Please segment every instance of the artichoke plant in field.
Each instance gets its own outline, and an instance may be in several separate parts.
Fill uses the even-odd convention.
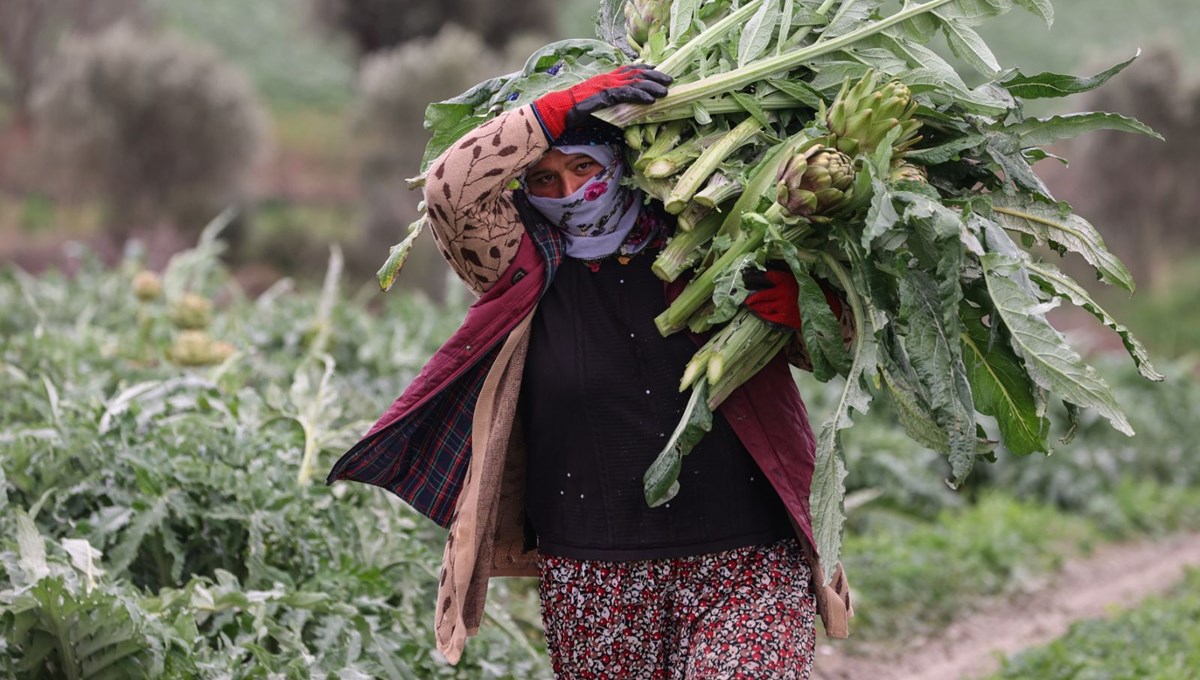
[[[1133,62],[1132,58],[1090,78],[1003,69],[974,27],[1019,6],[1051,24],[1054,12],[1048,0],[912,0],[891,4],[856,0],[601,0],[597,40],[569,40],[545,46],[519,72],[482,83],[458,98],[429,106],[426,122],[432,133],[421,171],[450,145],[489,118],[620,64],[651,63],[675,79],[667,95],[648,105],[622,104],[594,115],[624,129],[633,183],[679,217],[679,227],[653,265],[663,280],[689,280],[681,295],[654,321],[661,334],[713,330],[680,382],[693,393],[679,426],[643,479],[648,503],[660,504],[677,492],[681,459],[711,425],[711,409],[785,346],[789,333],[768,327],[742,309],[749,270],[784,266],[796,276],[803,323],[799,337],[819,381],[843,376],[842,394],[819,436],[812,502],[816,545],[829,574],[840,549],[844,473],[840,433],[876,398],[887,398],[908,437],[947,456],[954,485],[964,480],[977,460],[990,458],[998,445],[1015,455],[1052,451],[1048,411],[1061,401],[1071,422],[1088,407],[1126,435],[1133,432],[1111,388],[1045,319],[1046,311],[1063,302],[1076,305],[1118,334],[1144,378],[1161,381],[1143,346],[1075,281],[1042,257],[1045,252],[1076,253],[1095,269],[1100,281],[1133,292],[1132,278],[1092,225],[1055,197],[1031,166],[1049,144],[1095,130],[1111,129],[1158,137],[1148,126],[1125,116],[1098,111],[1040,118],[1027,115],[1025,100],[1067,96],[1098,88]],[[941,33],[962,62],[978,72],[978,87],[925,45]],[[844,300],[855,330],[848,345],[822,293],[825,284]],[[401,244],[380,273],[381,285],[389,285],[407,249]],[[420,232],[423,220],[416,221],[405,244]]]

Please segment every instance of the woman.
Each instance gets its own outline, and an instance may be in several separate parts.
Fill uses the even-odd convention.
[[[651,321],[682,288],[655,280],[648,267],[674,222],[620,182],[624,169],[619,138],[589,114],[619,103],[648,103],[665,94],[669,77],[640,65],[613,70],[504,114],[466,135],[431,165],[426,185],[427,210],[441,253],[479,298],[458,330],[361,442],[341,459],[329,476],[383,485],[449,530],[440,582],[435,627],[439,650],[454,663],[480,623],[489,576],[538,574],[547,639],[556,674],[565,678],[806,678],[811,670],[814,613],[820,612],[830,636],[844,636],[849,602],[841,569],[826,587],[813,552],[808,497],[814,450],[812,433],[785,359],[778,357],[726,400],[715,415],[713,429],[685,462],[681,493],[661,509],[645,506],[640,478],[678,419],[685,396],[677,392],[678,377],[697,345],[685,335],[660,338]],[[800,324],[788,278],[772,274],[747,304],[763,318],[795,328]]]

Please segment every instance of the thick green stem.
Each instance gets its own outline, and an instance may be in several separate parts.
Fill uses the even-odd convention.
[[[643,173],[647,177],[653,179],[663,179],[682,172],[686,166],[700,156],[704,152],[701,139],[693,138],[674,148],[667,153],[652,159],[645,167]]]
[[[765,237],[765,226],[759,226],[733,243],[727,251],[699,276],[693,280],[667,309],[655,318],[655,325],[664,337],[687,327],[688,321],[694,312],[709,301],[715,289],[716,277],[742,255],[755,251],[763,244]]]
[[[712,208],[693,201],[678,215],[677,220],[678,229],[682,231],[691,231],[705,218],[713,212]]]
[[[683,120],[675,120],[665,124],[654,134],[651,140],[644,134],[650,130],[651,126],[642,127],[644,141],[649,142],[649,146],[639,153],[633,164],[635,169],[642,170],[648,165],[660,157],[669,153],[678,145],[687,126],[687,122]]]
[[[889,17],[869,23],[861,28],[828,40],[821,40],[809,46],[782,55],[765,58],[747,66],[676,87],[665,97],[649,105],[620,105],[597,113],[597,117],[621,127],[645,120],[654,113],[691,104],[710,97],[739,89],[777,73],[785,73],[806,63],[817,57],[835,52],[922,14],[929,12],[955,0],[931,0],[902,10]]]
[[[689,231],[678,230],[652,264],[652,271],[663,281],[674,281],[689,268],[699,261],[706,251],[705,247],[714,236],[724,218],[719,213],[712,213],[704,218]]]
[[[743,190],[743,185],[719,172],[712,175],[704,188],[693,196],[693,203],[709,208],[716,209],[723,203],[740,195]]]
[[[744,324],[745,330],[740,330],[740,347],[734,352],[733,342],[727,351],[718,356],[728,356],[728,363],[718,381],[711,386],[708,403],[710,408],[716,408],[735,390],[752,377],[776,356],[788,341],[791,332],[775,328],[744,311],[748,317]],[[713,359],[709,359],[711,367]]]
[[[694,194],[727,157],[748,141],[762,129],[762,123],[753,117],[749,117],[720,138],[717,142],[708,147],[680,178],[665,204],[668,213],[675,214],[682,212]]]
[[[664,122],[675,121],[693,118],[694,112],[693,107],[689,104],[655,112],[639,122],[645,124],[656,122]],[[745,108],[731,97],[714,97],[703,102],[702,107],[712,115],[748,112]],[[797,100],[785,94],[779,93],[772,93],[757,100],[763,110],[781,110],[798,108]]]
[[[672,76],[678,76],[695,62],[703,57],[706,50],[722,41],[731,30],[744,24],[762,4],[763,0],[753,0],[730,14],[695,37],[657,65],[657,70]]]

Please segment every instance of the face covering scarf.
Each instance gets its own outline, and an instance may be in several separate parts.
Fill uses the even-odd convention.
[[[652,241],[648,220],[642,218],[643,192],[620,185],[624,170],[624,162],[619,152],[610,145],[564,145],[553,147],[564,154],[586,154],[605,168],[572,194],[562,198],[539,197],[526,194],[532,205],[563,233],[566,245],[565,254],[571,257],[586,260],[596,260],[613,255],[634,255]]]

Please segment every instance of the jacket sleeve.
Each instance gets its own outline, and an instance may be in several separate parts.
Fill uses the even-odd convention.
[[[430,165],[425,184],[425,200],[429,223],[441,254],[475,295],[482,295],[497,281],[516,255],[524,230],[509,185],[549,150],[549,144],[530,107],[526,106],[505,113],[474,130],[455,143]]]

